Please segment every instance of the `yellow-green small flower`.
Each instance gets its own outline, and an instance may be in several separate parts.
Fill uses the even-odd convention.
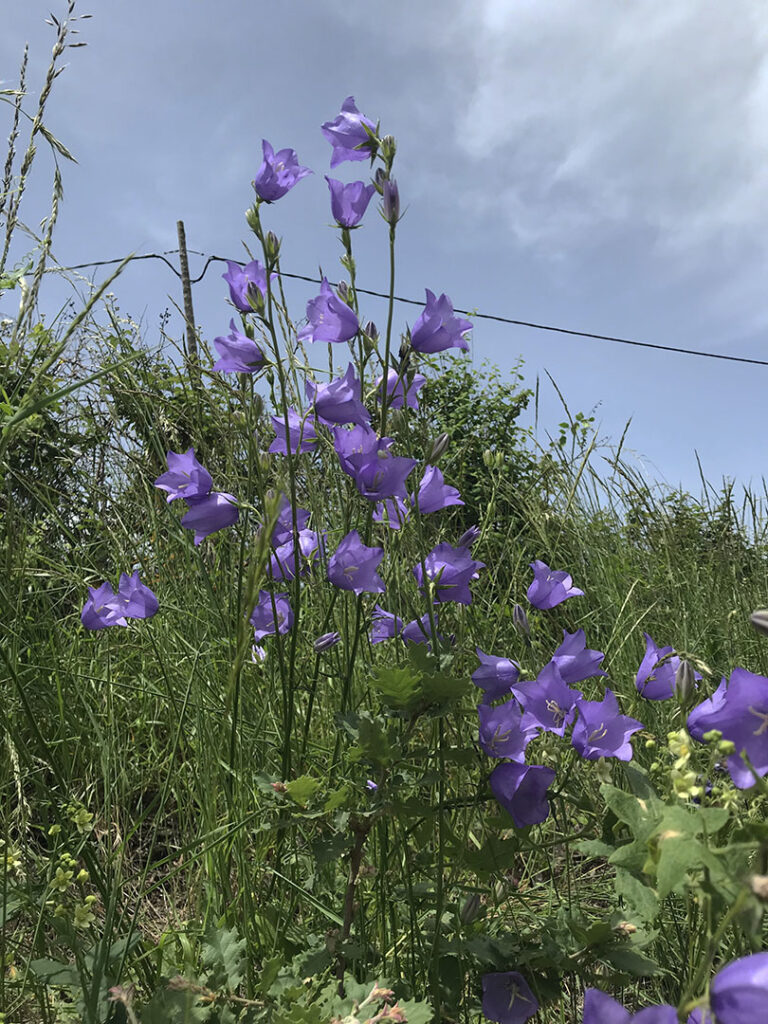
[[[54,917],[61,918],[67,916],[68,911],[66,905],[59,903],[61,904],[57,904],[53,912]]]
[[[61,869],[63,868],[59,866],[56,870],[56,874],[51,882],[51,887],[57,891],[61,892],[65,892],[69,886],[73,876],[73,871]]]
[[[89,905],[84,904],[80,905],[76,905],[74,909],[74,915],[73,919],[74,927],[81,930],[90,926],[95,921],[95,916],[92,912]]]
[[[88,882],[90,878],[89,872],[85,869],[81,869],[78,873],[77,878],[77,883],[84,884]]]
[[[58,824],[53,824],[48,830],[48,835],[52,837],[58,836],[61,831],[61,826]]]
[[[698,783],[696,774],[693,770],[684,772],[677,770],[673,770],[671,777],[674,790],[677,796],[683,799],[687,799],[700,798],[703,793],[703,787]]]

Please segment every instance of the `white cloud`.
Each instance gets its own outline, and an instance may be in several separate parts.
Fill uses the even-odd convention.
[[[768,29],[762,0],[733,0],[728,4],[702,3],[697,0],[646,0],[640,5],[607,0],[548,0],[477,0],[459,28],[466,56],[467,91],[456,121],[456,142],[483,177],[485,208],[502,210],[518,240],[553,254],[630,229],[647,232],[664,253],[687,262],[695,259],[694,250],[717,246],[728,261],[743,247],[765,250],[764,229],[768,216]]]

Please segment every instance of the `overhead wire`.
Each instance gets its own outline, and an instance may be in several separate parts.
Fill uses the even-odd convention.
[[[455,307],[455,312],[474,318],[542,331],[642,348],[745,364],[768,366],[768,360],[759,359],[656,343],[551,325]],[[216,262],[241,264],[241,261],[189,249],[188,253],[199,256],[207,260],[197,277],[190,278],[190,284],[196,284],[203,280],[211,264]],[[49,268],[49,272],[66,272],[113,265],[123,262],[124,257],[87,262],[67,267]],[[133,256],[130,262],[153,259],[160,259],[181,280],[181,272],[165,257],[179,253],[178,248],[156,253],[149,253]],[[283,277],[315,284],[321,284],[321,278],[281,271]],[[388,293],[356,286],[357,293],[388,299]],[[397,303],[424,306],[424,301],[397,295],[393,298]],[[335,288],[339,282],[331,282]]]

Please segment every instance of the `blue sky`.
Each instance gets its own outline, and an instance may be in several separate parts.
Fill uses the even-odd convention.
[[[283,266],[298,273],[339,273],[326,184],[331,149],[318,130],[348,95],[399,142],[396,172],[407,213],[399,228],[398,293],[420,299],[426,287],[448,293],[458,307],[651,342],[768,359],[765,270],[768,240],[768,23],[761,0],[732,0],[727,4],[656,0],[628,6],[611,0],[473,0],[391,0],[386,6],[333,0],[272,3],[116,0],[78,10],[95,16],[79,25],[86,47],[70,51],[69,66],[55,84],[47,125],[79,161],[64,167],[65,198],[53,249],[62,265],[176,247],[176,220],[184,219],[190,248],[237,258],[248,233],[243,219],[264,136],[278,148],[290,145],[316,173],[266,212],[270,227],[283,237]],[[708,479],[758,483],[765,471],[762,413],[768,368],[648,351],[478,321],[472,355],[510,368],[522,355],[527,384],[542,376],[540,427],[555,430],[562,411],[543,371],[551,373],[573,410],[594,410],[603,435],[618,439],[631,415],[627,446],[649,475],[699,491],[696,449]],[[158,343],[160,314],[171,309],[170,334],[181,335],[179,282],[161,263],[130,266],[114,287],[121,309],[144,324],[147,344]],[[28,0],[5,22],[0,43],[0,79],[12,86],[24,41],[32,48],[31,82],[37,89],[54,39],[47,12],[64,15],[63,2]],[[356,233],[359,284],[378,289],[384,285],[386,228],[371,206],[364,229]],[[208,340],[227,331],[230,311],[216,265],[195,289],[196,318]],[[44,215],[49,159],[44,149],[21,216],[33,225]],[[366,164],[346,164],[333,172],[348,181],[363,175]],[[315,288],[294,288],[296,318]],[[400,326],[415,319],[416,309],[400,307]],[[367,314],[381,320],[382,308],[372,299]],[[0,131],[6,133],[6,108],[0,108]]]

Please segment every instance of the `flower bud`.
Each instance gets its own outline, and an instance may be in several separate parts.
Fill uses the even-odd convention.
[[[279,238],[271,230],[267,234],[265,241],[265,252],[267,260],[272,264],[276,260],[279,253],[281,243]]]
[[[718,742],[722,739],[722,732],[716,729],[712,729],[704,733],[702,737],[703,742],[708,744]]]
[[[514,605],[512,615],[513,625],[520,635],[527,638],[530,637],[530,626],[525,609],[518,603]]]
[[[255,283],[249,282],[246,289],[246,298],[253,311],[262,316],[265,309],[265,302],[263,293]]]
[[[460,922],[464,925],[468,925],[475,921],[479,915],[481,903],[480,893],[473,893],[467,898],[462,907],[459,914]]]
[[[340,636],[338,632],[329,632],[318,637],[314,642],[313,647],[315,652],[320,654],[334,646],[340,641]]]
[[[729,740],[720,740],[717,745],[718,753],[725,756],[730,756],[734,754],[736,749],[734,741]]]
[[[449,434],[442,432],[437,438],[433,440],[427,450],[426,459],[427,464],[432,465],[436,465],[438,461],[447,449],[450,442]]]
[[[260,231],[260,219],[257,205],[254,205],[245,212],[246,221],[249,227],[258,235]]]
[[[264,411],[264,402],[262,396],[254,392],[252,402],[253,413],[256,420],[260,420]]]
[[[481,532],[478,526],[474,525],[463,533],[458,542],[457,547],[470,548],[479,537]]]
[[[756,610],[751,614],[750,619],[752,626],[760,633],[768,636],[768,609]]]
[[[381,155],[388,167],[393,163],[397,149],[396,139],[391,135],[386,135],[381,140]]]
[[[684,707],[691,703],[695,695],[696,688],[694,668],[687,659],[682,659],[677,669],[675,679],[675,693],[679,706]]]
[[[487,469],[491,469],[493,465],[495,460],[494,453],[489,449],[485,449],[483,452],[483,462]]]
[[[372,342],[376,342],[380,336],[376,324],[372,321],[368,321],[363,328],[363,332]]]
[[[393,228],[400,219],[400,203],[399,190],[395,179],[388,179],[383,183],[382,204],[382,211],[384,218]]]
[[[383,168],[379,167],[376,171],[373,180],[374,186],[379,194],[382,195],[384,184],[388,179],[387,174]]]
[[[349,288],[346,282],[340,281],[338,285],[337,290],[339,296],[345,303],[348,301],[349,293]]]

